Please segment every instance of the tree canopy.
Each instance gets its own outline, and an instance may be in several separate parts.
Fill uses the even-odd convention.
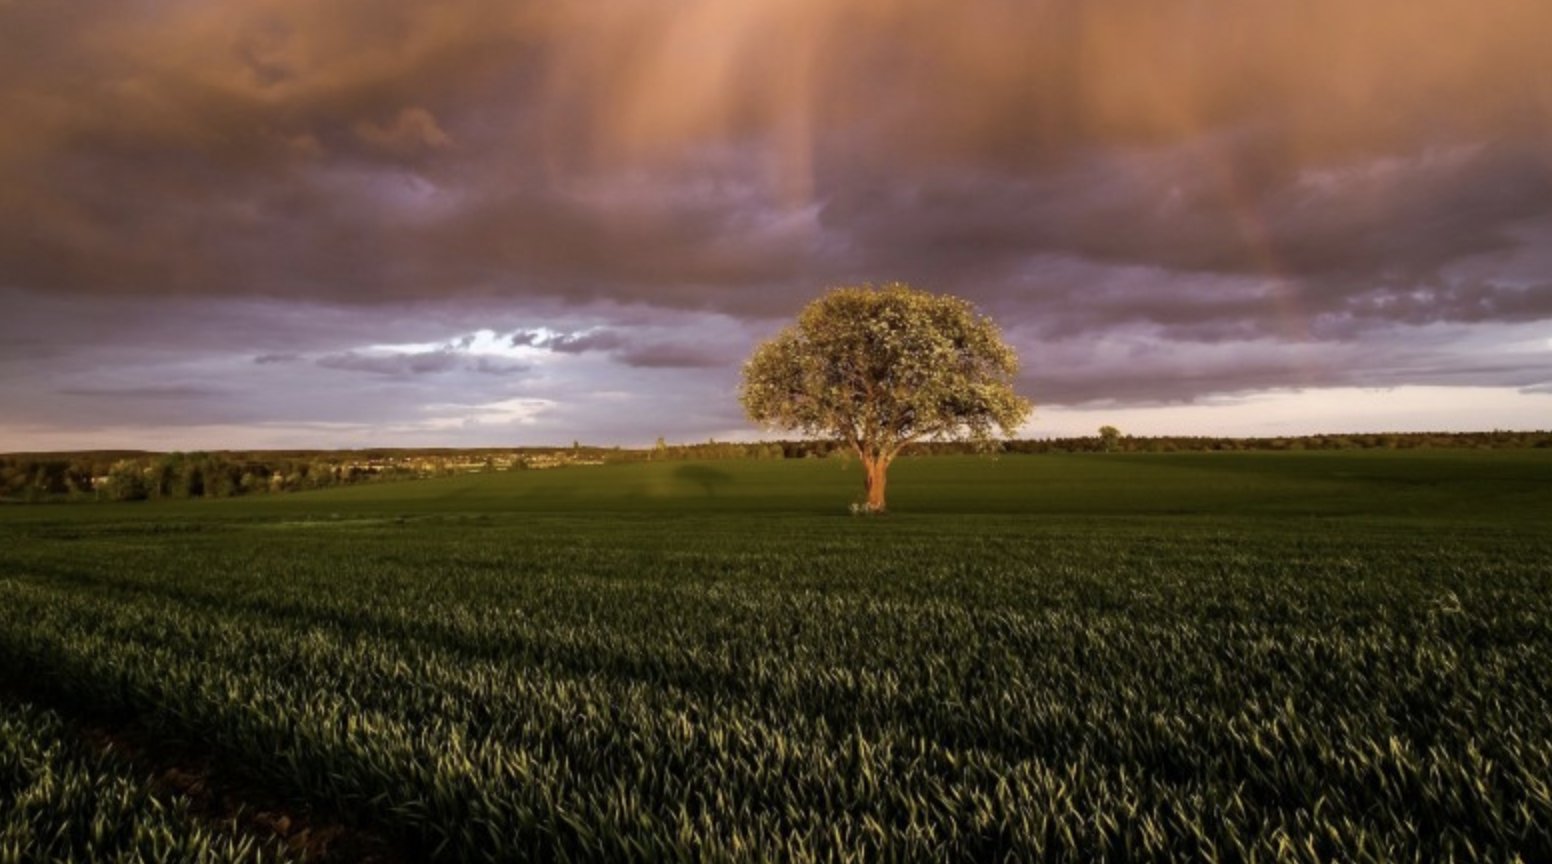
[[[740,399],[750,418],[767,426],[840,439],[852,447],[866,469],[867,509],[882,512],[888,464],[909,444],[923,440],[969,440],[988,443],[999,433],[1009,435],[1027,418],[1032,406],[1012,389],[1019,362],[1014,351],[1005,344],[996,325],[963,299],[920,291],[902,283],[837,288],[806,306],[795,323],[758,347],[745,366]]]

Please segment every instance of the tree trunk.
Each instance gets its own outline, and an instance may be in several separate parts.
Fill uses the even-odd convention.
[[[865,486],[867,494],[867,502],[866,507],[869,512],[878,513],[884,512],[886,507],[886,500],[885,496],[887,471],[889,463],[887,459],[880,457],[864,461],[865,479]]]

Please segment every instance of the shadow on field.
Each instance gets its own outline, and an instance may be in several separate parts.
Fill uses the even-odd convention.
[[[717,498],[718,489],[732,484],[733,480],[731,475],[721,470],[703,465],[685,465],[676,469],[673,476],[677,482],[699,486],[707,498]]]

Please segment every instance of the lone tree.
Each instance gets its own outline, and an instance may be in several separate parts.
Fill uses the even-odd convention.
[[[1119,449],[1119,443],[1121,435],[1120,431],[1115,427],[1111,425],[1104,425],[1099,428],[1099,434],[1102,450],[1105,452],[1113,452]]]
[[[884,512],[887,467],[904,448],[919,440],[967,440],[989,444],[997,430],[1010,435],[1028,415],[1032,406],[1011,388],[1018,366],[1015,352],[1003,342],[995,324],[963,299],[924,292],[898,282],[881,287],[840,287],[807,305],[795,324],[757,348],[744,367],[740,399],[750,418],[767,426],[795,430],[807,435],[839,438],[852,447],[864,467],[868,512]]]

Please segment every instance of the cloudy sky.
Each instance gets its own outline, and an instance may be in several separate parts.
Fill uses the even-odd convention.
[[[1179,0],[852,0],[439,0],[432,2],[273,0],[0,0],[0,450],[601,443],[753,437],[734,396],[741,360],[829,285],[895,279],[968,297],[999,321],[1023,360],[1022,389],[1039,407],[1025,435],[1089,434],[1102,422],[1133,432],[1215,434],[1552,427],[1552,5],[1543,0]]]

